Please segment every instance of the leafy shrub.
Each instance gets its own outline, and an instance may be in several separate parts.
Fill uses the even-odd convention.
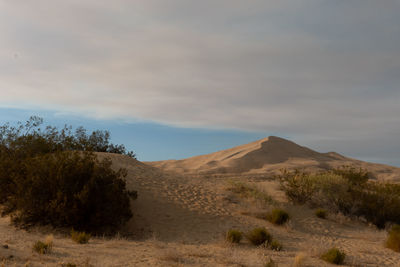
[[[344,167],[333,169],[331,172],[344,178],[347,179],[350,184],[355,185],[360,185],[364,184],[368,181],[369,177],[369,173],[361,168],[357,169],[353,167],[349,166],[342,166]]]
[[[246,237],[253,245],[258,246],[264,244],[268,245],[271,241],[272,240],[272,236],[266,229],[262,228],[254,228],[254,229],[247,233],[246,236]]]
[[[272,242],[270,244],[270,249],[273,250],[277,251],[281,251],[283,248],[282,244],[276,240],[272,240]]]
[[[91,150],[107,151],[108,141],[108,134],[101,134],[97,132],[90,136],[85,135],[82,129],[74,136],[70,135],[67,129],[60,131],[48,126],[44,132],[37,128],[42,121],[37,118],[33,118],[24,125],[17,127],[11,127],[7,125],[0,127],[0,203],[2,207],[2,215],[11,215],[12,222],[17,225],[27,227],[34,225],[44,225],[49,224],[55,227],[66,227],[89,232],[103,232],[112,231],[132,217],[129,196],[123,177],[128,173],[123,168],[115,172],[111,167],[111,159],[98,160],[96,155]],[[78,152],[73,149],[79,149],[84,151]]]
[[[364,185],[352,188],[351,193],[354,199],[355,207],[353,214],[364,218],[368,221],[371,222],[381,229],[385,228],[386,223],[390,222],[400,224],[400,185],[396,184],[372,182],[369,182]]]
[[[386,241],[386,247],[392,249],[393,251],[400,252],[400,225],[394,225],[390,231],[389,232],[388,237]]]
[[[77,265],[73,263],[66,263],[61,265],[63,267],[77,267]]]
[[[321,254],[321,259],[330,263],[334,264],[339,265],[343,264],[346,254],[338,249],[336,248],[332,248],[330,249],[322,255]]]
[[[340,212],[346,215],[351,215],[365,218],[369,222],[373,223],[379,228],[384,228],[386,223],[390,222],[400,224],[400,184],[380,183],[372,181],[366,181],[368,175],[366,171],[349,168],[343,168],[317,174],[308,174],[297,171],[290,173],[285,171],[280,178],[282,188],[287,196],[292,202],[299,203],[307,203],[313,206],[325,207],[336,212]]]
[[[327,211],[324,209],[317,209],[315,212],[315,214],[318,218],[325,219],[327,216]]]
[[[285,210],[281,209],[274,209],[269,213],[267,214],[266,219],[270,222],[277,225],[281,225],[285,223],[289,220],[289,215]]]
[[[291,172],[284,170],[282,175],[279,176],[281,188],[285,193],[288,198],[293,202],[297,204],[305,204],[311,200],[316,190],[316,187],[313,180],[311,180],[309,174],[298,170]]]
[[[71,239],[77,243],[80,244],[84,244],[88,243],[91,237],[91,235],[86,233],[87,232],[79,232],[72,230],[71,233]]]
[[[231,243],[240,243],[240,242],[242,239],[242,232],[241,232],[237,230],[232,229],[228,231],[226,235],[226,240]]]

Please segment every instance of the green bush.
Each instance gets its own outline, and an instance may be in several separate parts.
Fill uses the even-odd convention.
[[[336,248],[332,248],[330,249],[322,255],[321,254],[321,259],[327,262],[334,264],[339,265],[343,264],[346,254],[338,249]]]
[[[92,151],[108,151],[108,133],[94,132],[91,136],[87,136],[82,127],[73,137],[66,128],[61,131],[48,126],[45,131],[41,131],[38,127],[42,121],[36,117],[24,124],[14,128],[7,125],[0,127],[0,203],[2,207],[2,215],[11,215],[12,222],[18,226],[27,227],[34,225],[51,225],[55,227],[66,227],[88,232],[98,233],[111,232],[115,230],[132,216],[129,195],[135,196],[126,190],[126,185],[123,179],[127,173],[123,168],[115,172],[111,167],[111,159],[98,160],[96,155]],[[83,151],[72,151],[78,149]]]
[[[277,225],[281,225],[285,223],[289,220],[289,215],[285,210],[281,209],[274,209],[269,213],[267,214],[266,219],[270,222]]]
[[[325,219],[327,216],[327,211],[324,209],[317,209],[315,212],[315,214],[318,218]]]
[[[280,184],[282,189],[285,193],[288,198],[293,202],[297,204],[304,204],[310,201],[315,193],[316,187],[313,180],[311,180],[309,174],[298,170],[291,172],[284,170],[282,174],[278,177],[280,180]]]
[[[47,254],[51,253],[52,249],[52,245],[51,241],[50,243],[46,242],[38,241],[34,243],[33,247],[33,251],[34,251],[40,254]]]
[[[272,240],[272,242],[270,244],[270,249],[273,250],[277,251],[281,251],[283,248],[282,244],[278,241],[276,240]]]
[[[84,244],[88,243],[91,237],[91,235],[86,233],[87,232],[79,232],[72,230],[71,233],[71,239],[77,243],[80,244]]]
[[[341,176],[346,179],[353,185],[360,185],[364,184],[368,181],[369,177],[369,173],[361,168],[357,169],[353,167],[349,166],[342,166],[344,167],[333,169],[331,172],[337,175]]]
[[[296,171],[291,173],[285,172],[280,177],[282,188],[289,199],[295,203],[307,203],[313,206],[325,207],[335,212],[340,212],[346,215],[351,215],[364,218],[369,222],[373,223],[379,228],[384,228],[387,223],[395,223],[400,224],[400,185],[382,182],[366,181],[368,175],[366,171],[349,168],[343,168],[322,173],[314,174],[309,174]]]
[[[246,238],[254,245],[256,246],[263,245],[263,244],[268,245],[272,240],[272,236],[266,229],[262,228],[255,228],[246,234]]]
[[[387,240],[386,241],[386,247],[393,250],[393,251],[400,252],[400,225],[394,225],[390,231],[389,231]]]
[[[237,230],[232,229],[228,231],[226,235],[226,240],[231,243],[240,243],[240,242],[242,239],[242,232],[241,232]]]

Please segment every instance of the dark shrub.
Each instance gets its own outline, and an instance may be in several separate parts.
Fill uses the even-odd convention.
[[[386,247],[392,249],[393,251],[400,252],[400,225],[394,225],[390,231],[389,232],[388,237],[386,241]]]
[[[132,215],[130,209],[130,197],[137,197],[135,191],[127,192],[123,178],[126,174],[126,170],[113,171],[111,167],[111,161],[107,159],[99,161],[93,151],[109,151],[110,145],[108,141],[109,136],[108,132],[95,131],[92,135],[88,136],[83,128],[78,128],[76,134],[72,135],[69,128],[65,128],[60,131],[53,127],[48,127],[43,131],[38,127],[42,122],[41,118],[33,117],[24,125],[20,123],[17,127],[12,127],[7,124],[0,127],[0,204],[2,204],[2,215],[10,214],[13,223],[22,226],[29,226],[37,224],[48,224],[58,227],[66,227],[89,232],[104,232],[114,230],[129,219]],[[79,152],[73,150],[84,150]]]
[[[257,246],[265,244],[267,245],[271,242],[272,238],[272,236],[266,229],[262,228],[256,228],[246,234],[246,238],[254,245]]]
[[[318,218],[325,219],[327,216],[327,211],[324,209],[317,209],[315,212],[315,214]]]
[[[283,248],[282,244],[276,240],[273,240],[270,244],[270,249],[273,250],[277,251],[281,251]]]
[[[279,176],[281,188],[285,193],[288,198],[293,202],[297,204],[304,204],[311,200],[314,195],[316,191],[316,186],[310,178],[309,174],[298,170],[291,172],[284,170],[283,175]]]
[[[111,169],[111,160],[98,161],[95,155],[87,152],[58,152],[24,160],[14,178],[14,192],[5,203],[8,212],[12,212],[13,222],[25,226],[37,224],[50,224],[54,226],[69,227],[85,231],[92,232],[113,230],[128,220],[131,216],[129,197],[125,187],[125,181],[121,179],[126,173],[122,170],[116,172]]]
[[[291,173],[286,172],[280,177],[282,188],[289,199],[296,203],[307,203],[313,206],[325,207],[335,212],[340,212],[346,215],[351,215],[365,218],[369,222],[373,223],[379,228],[384,228],[387,223],[395,223],[400,224],[400,185],[382,182],[366,181],[368,176],[366,171],[349,168],[345,168],[322,173],[309,175],[309,174],[297,172]]]
[[[285,223],[289,220],[289,215],[285,210],[281,209],[274,209],[269,213],[267,214],[266,219],[270,222],[277,225],[281,225]]]
[[[242,232],[241,232],[237,230],[232,229],[228,231],[226,235],[226,240],[231,243],[240,243],[240,242],[242,238]]]
[[[348,180],[349,183],[353,185],[360,185],[364,184],[368,181],[369,177],[369,175],[367,171],[361,168],[357,169],[353,167],[349,166],[345,166],[340,168],[334,169],[332,171],[333,173],[339,175]]]
[[[338,249],[336,248],[332,248],[330,249],[322,255],[321,254],[321,259],[330,263],[334,264],[339,265],[343,264],[346,254]]]

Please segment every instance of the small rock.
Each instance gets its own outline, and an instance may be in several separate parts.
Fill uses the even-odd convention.
[[[10,247],[6,244],[4,245],[3,246],[4,249],[8,249]]]

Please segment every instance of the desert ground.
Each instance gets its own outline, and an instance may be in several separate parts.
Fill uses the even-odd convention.
[[[123,155],[99,153],[99,157],[111,157],[114,169],[123,168],[127,169],[127,187],[138,191],[138,199],[132,202],[134,216],[123,228],[118,235],[111,237],[98,236],[91,238],[88,244],[75,244],[64,230],[41,227],[27,230],[17,229],[11,225],[8,217],[0,218],[0,266],[65,266],[69,263],[78,266],[265,266],[272,259],[277,266],[334,266],[322,261],[319,257],[325,250],[335,246],[346,252],[345,266],[400,266],[400,254],[384,247],[387,231],[381,230],[358,219],[330,213],[326,219],[317,218],[314,214],[314,210],[305,206],[296,206],[289,203],[274,176],[280,169],[302,168],[312,171],[343,165],[351,165],[365,168],[372,172],[373,178],[396,182],[400,181],[400,169],[384,165],[363,162],[345,157],[335,153],[319,153],[286,140],[274,137],[270,137],[245,145],[211,154],[178,161],[167,161],[143,163]],[[245,232],[255,227],[265,227],[283,246],[282,251],[275,251],[262,247],[255,247],[245,240],[238,244],[230,244],[225,241],[225,232],[230,229],[237,229]],[[267,204],[257,200],[241,197],[230,190],[235,181],[253,186],[271,197],[273,202]],[[257,216],[275,207],[281,207],[287,210],[291,216],[289,222],[282,226],[276,226]],[[40,255],[32,251],[33,242],[46,239],[49,235],[53,235],[53,249],[50,254]]]

